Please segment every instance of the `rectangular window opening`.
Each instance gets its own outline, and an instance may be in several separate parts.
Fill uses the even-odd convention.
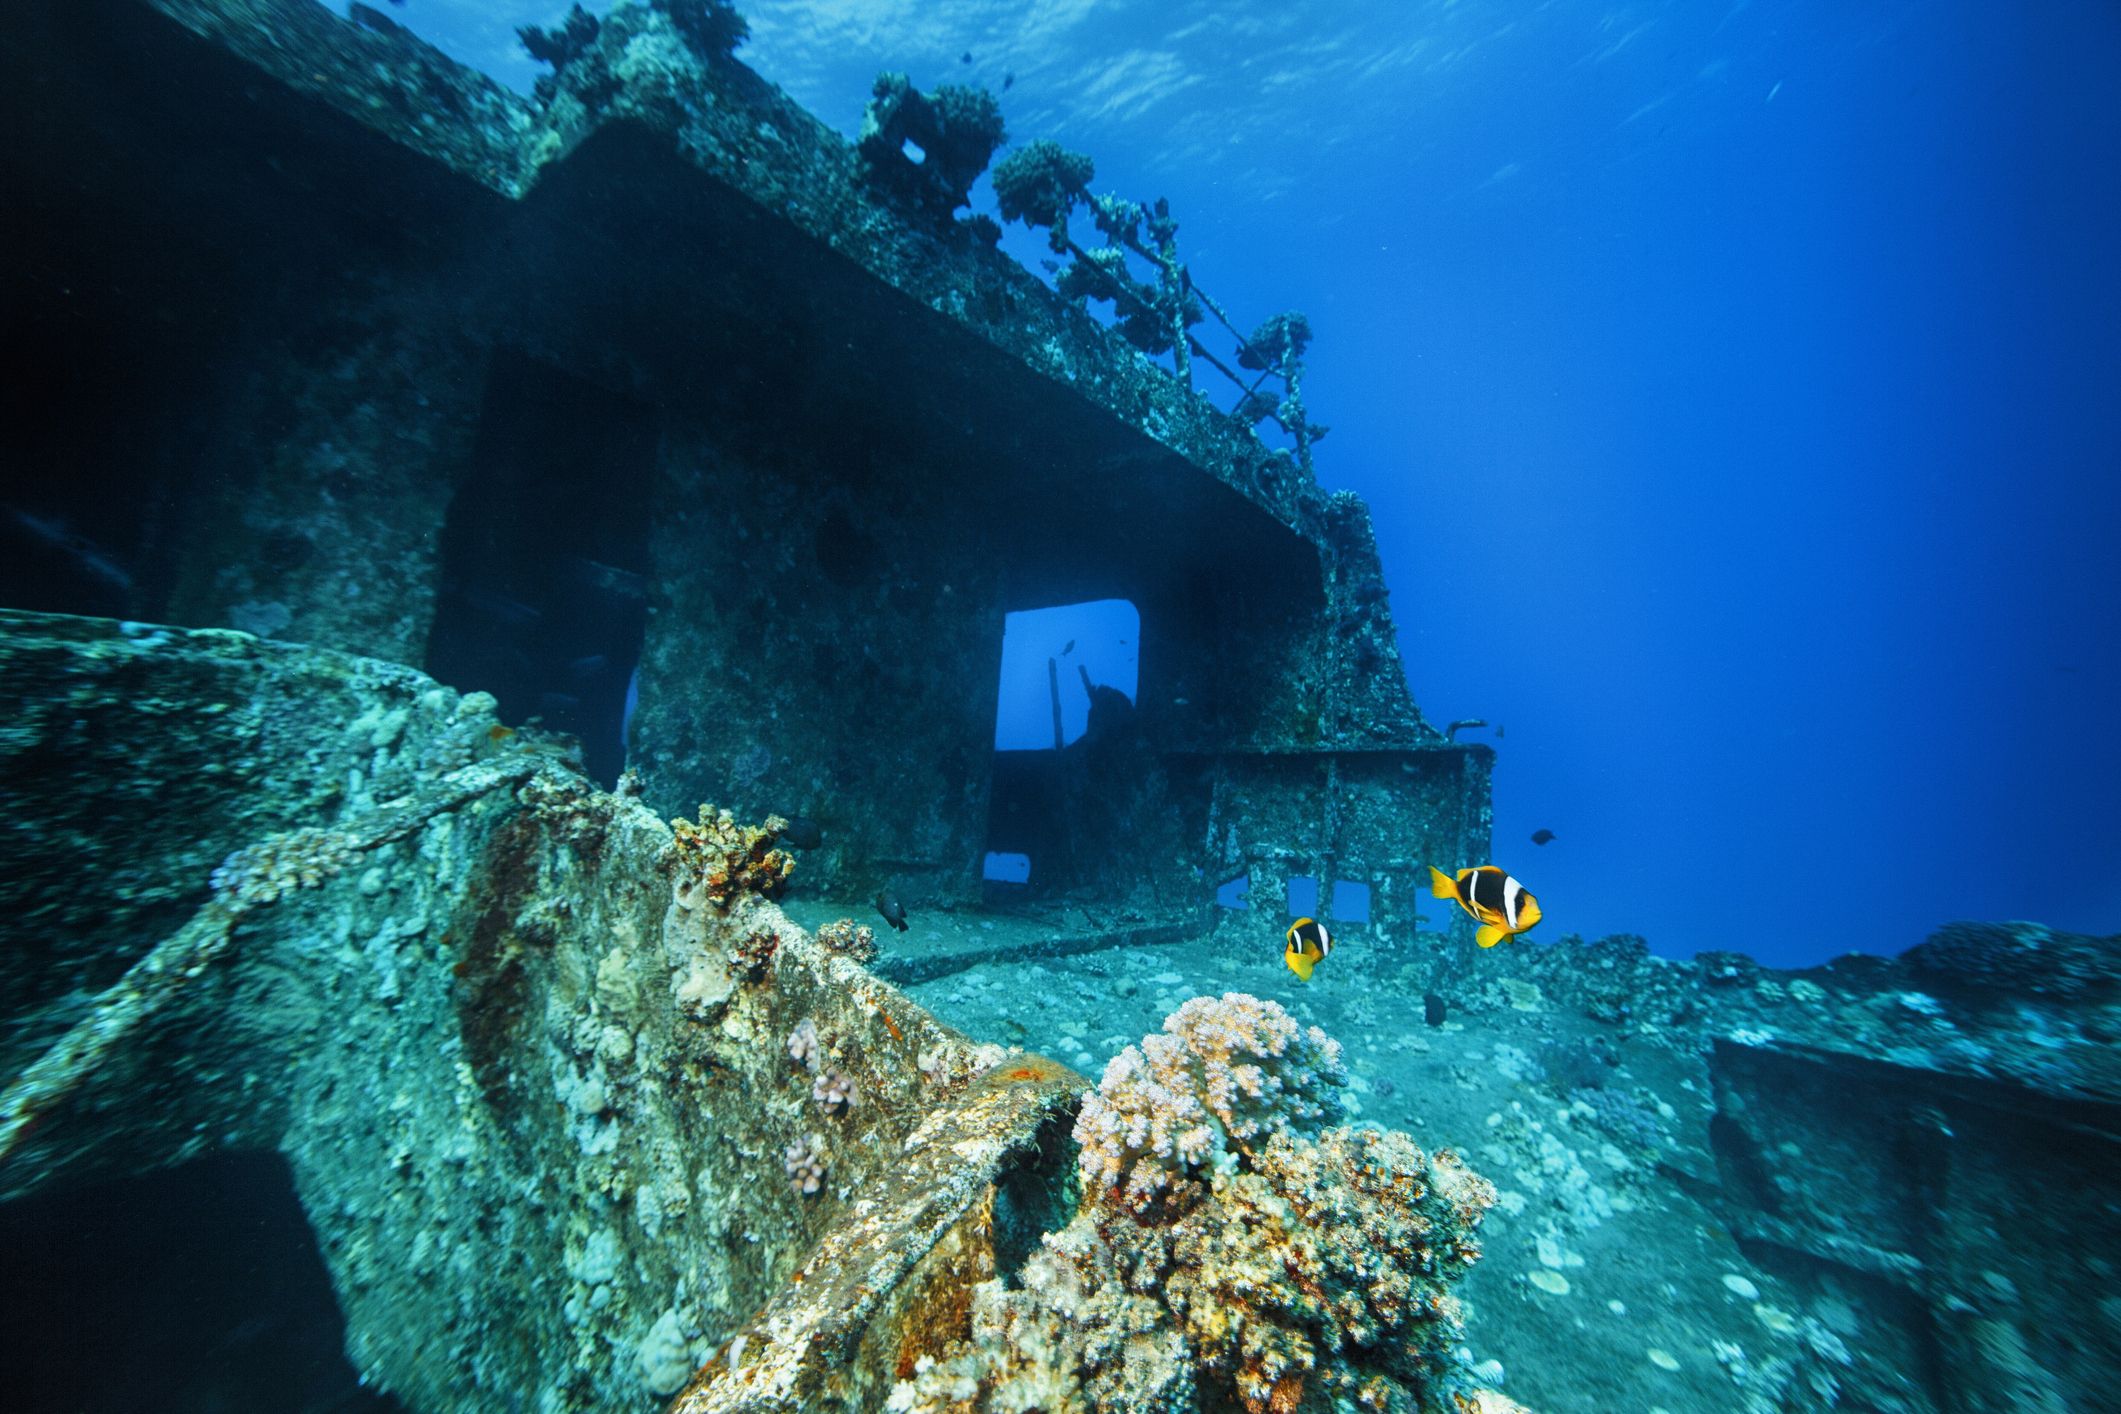
[[[1370,921],[1371,891],[1367,883],[1336,878],[1333,883],[1330,898],[1330,918],[1339,922],[1366,924]]]
[[[1307,916],[1316,917],[1319,903],[1319,880],[1308,876],[1293,876],[1287,880],[1286,904],[1289,917]]]
[[[984,855],[983,876],[986,881],[1016,884],[1027,884],[1030,878],[1031,862],[1027,854],[1016,852],[990,852]]]

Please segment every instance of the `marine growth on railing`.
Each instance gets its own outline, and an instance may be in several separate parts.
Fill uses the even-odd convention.
[[[1270,418],[1294,440],[1296,458],[1307,475],[1312,473],[1312,448],[1328,429],[1308,419],[1302,396],[1302,358],[1312,332],[1302,313],[1275,314],[1247,335],[1239,331],[1220,304],[1195,285],[1177,250],[1178,223],[1164,198],[1150,205],[1088,190],[1095,171],[1091,159],[1043,138],[1011,153],[995,167],[992,178],[1001,217],[1046,230],[1050,248],[1066,262],[1047,265],[1064,297],[1111,305],[1119,333],[1151,358],[1169,353],[1174,375],[1190,387],[1196,358],[1227,378],[1240,394],[1230,413],[1252,427]],[[900,73],[886,72],[876,79],[858,146],[865,175],[876,188],[946,221],[970,201],[971,187],[1007,137],[997,100],[984,88],[945,84],[924,95]],[[1211,315],[1236,341],[1233,359],[1220,358],[1192,331]],[[1087,248],[1072,236],[1069,219],[1087,210],[1100,238]],[[974,214],[962,223],[993,241],[1002,233],[990,217]]]

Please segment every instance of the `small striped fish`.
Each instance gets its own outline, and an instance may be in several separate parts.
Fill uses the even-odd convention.
[[[1535,898],[1523,885],[1497,866],[1487,865],[1459,870],[1455,878],[1431,867],[1433,897],[1453,899],[1481,925],[1476,934],[1477,944],[1484,949],[1531,929],[1543,916]]]
[[[1330,954],[1332,943],[1329,932],[1323,923],[1308,917],[1300,917],[1286,931],[1285,963],[1302,981],[1309,981],[1317,964]]]

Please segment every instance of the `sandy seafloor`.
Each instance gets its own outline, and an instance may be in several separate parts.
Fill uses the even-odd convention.
[[[1689,1178],[1715,1183],[1706,1130],[1713,1105],[1698,1033],[1667,1036],[1646,1022],[1622,1030],[1565,1009],[1526,981],[1482,981],[1476,955],[1440,1026],[1427,1024],[1421,987],[1368,936],[1345,937],[1307,985],[1285,968],[1274,916],[1235,915],[1203,939],[1012,962],[986,961],[904,989],[926,1009],[979,1040],[1022,1046],[1073,1066],[1094,1083],[1107,1061],[1192,996],[1236,990],[1274,999],[1341,1042],[1351,1081],[1343,1095],[1349,1121],[1405,1131],[1426,1148],[1454,1148],[1495,1184],[1502,1198],[1481,1229],[1485,1256],[1461,1284],[1471,1354],[1501,1390],[1538,1411],[1731,1411],[1761,1397],[1772,1407],[1809,1407],[1814,1401],[1790,1386],[1832,1371],[1861,1338],[1859,1300],[1853,1292],[1803,1309],[1772,1275],[1749,1263],[1710,1209],[1687,1193]],[[1023,949],[1056,930],[1024,919],[941,913],[916,916],[907,935],[892,934],[868,907],[801,903],[788,910],[808,927],[841,915],[875,925],[885,955]],[[1648,1123],[1618,1126],[1578,1101],[1585,1078],[1633,1102],[1626,1112]]]

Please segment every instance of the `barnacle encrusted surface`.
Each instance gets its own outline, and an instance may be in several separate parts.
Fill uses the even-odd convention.
[[[1335,1089],[1346,1082],[1338,1044],[1316,1027],[1303,1028],[1277,1003],[1234,992],[1189,1000],[1164,1021],[1163,1031],[1125,1049],[1107,1064],[1099,1088],[1086,1096],[1073,1136],[1083,1146],[1078,1161],[1087,1185],[1113,1193],[1120,1205],[1141,1213],[1162,1201],[1182,1202],[1194,1194],[1202,1174],[1227,1168],[1277,1130],[1293,1125],[1313,1127],[1341,1113]]]
[[[973,1296],[971,1337],[899,1382],[887,1407],[902,1414],[1044,1409],[1118,1411],[1239,1408],[1257,1414],[1308,1409],[1451,1411],[1477,1395],[1457,1358],[1461,1319],[1448,1287],[1480,1255],[1473,1234],[1496,1191],[1447,1151],[1428,1156],[1403,1134],[1340,1127],[1307,1136],[1328,1105],[1313,1089],[1337,1069],[1336,1046],[1317,1032],[1303,1032],[1274,1004],[1231,994],[1189,1002],[1139,1048],[1161,1058],[1156,1089],[1144,1089],[1144,1060],[1112,1067],[1082,1113],[1145,1116],[1144,1096],[1168,1108],[1184,1093],[1230,1142],[1230,1162],[1204,1168],[1189,1206],[1138,1203],[1139,1188],[1101,1182],[1106,1166],[1086,1159],[1086,1207],[1027,1261],[1016,1284],[988,1281]],[[1136,1157],[1135,1170],[1158,1170],[1154,1160]],[[1168,1134],[1201,1125],[1165,1125]]]

